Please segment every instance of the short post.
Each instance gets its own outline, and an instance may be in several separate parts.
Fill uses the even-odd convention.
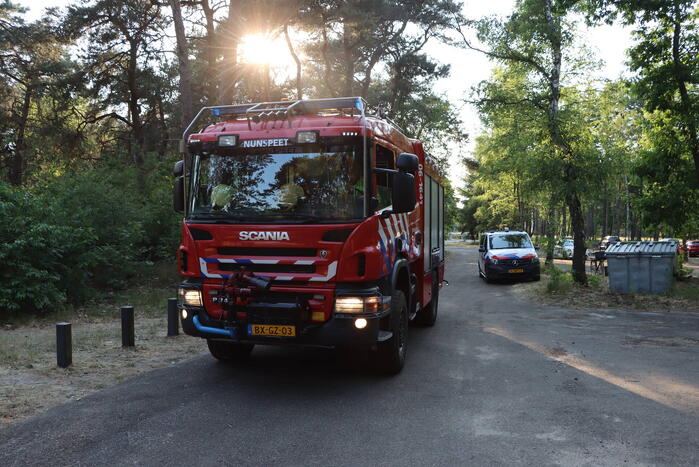
[[[179,335],[179,324],[177,304],[177,298],[168,298],[167,309],[167,316],[168,326],[167,337]]]
[[[56,341],[57,361],[57,365],[62,368],[66,368],[72,364],[72,347],[71,324],[66,322],[56,323]]]
[[[122,347],[131,347],[135,346],[134,325],[134,306],[122,306],[121,309],[121,323],[122,343]]]

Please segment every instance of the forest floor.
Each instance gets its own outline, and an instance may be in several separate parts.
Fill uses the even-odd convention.
[[[43,412],[56,405],[82,397],[123,380],[154,369],[171,365],[181,360],[206,351],[206,343],[202,340],[183,335],[167,337],[167,298],[175,296],[178,275],[174,264],[159,263],[145,268],[140,285],[108,296],[84,306],[40,317],[5,319],[0,324],[0,427]],[[70,321],[72,329],[73,364],[65,370],[56,366],[56,349],[55,322]],[[133,305],[135,310],[135,348],[121,348],[120,306]]]

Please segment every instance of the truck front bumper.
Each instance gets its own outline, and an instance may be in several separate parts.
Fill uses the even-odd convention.
[[[509,279],[532,278],[540,275],[540,262],[517,266],[507,265],[503,265],[485,264],[485,272],[489,279]]]
[[[380,342],[391,338],[391,332],[381,330],[381,322],[390,314],[390,310],[377,313],[352,315],[335,313],[328,321],[320,323],[295,323],[296,337],[263,337],[250,335],[248,325],[259,323],[249,322],[226,322],[209,317],[203,308],[184,307],[180,306],[180,319],[184,332],[190,335],[204,338],[229,340],[234,342],[269,345],[281,345],[332,348],[371,348]],[[366,319],[366,325],[360,329],[356,324],[357,319]],[[286,325],[289,323],[278,323]]]

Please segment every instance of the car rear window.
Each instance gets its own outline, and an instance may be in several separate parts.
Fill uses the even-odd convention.
[[[492,235],[490,239],[490,249],[524,248],[532,248],[532,244],[528,237],[528,236],[520,234],[502,234],[498,235]]]

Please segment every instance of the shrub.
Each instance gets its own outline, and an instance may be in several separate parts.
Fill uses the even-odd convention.
[[[573,278],[571,273],[562,271],[554,266],[548,270],[550,276],[546,286],[547,293],[565,292],[570,291],[573,285]]]
[[[598,288],[601,286],[602,280],[602,275],[592,274],[587,276],[588,283],[591,287]]]
[[[174,257],[179,236],[179,218],[172,210],[170,164],[151,160],[151,166],[140,170],[122,165],[106,165],[77,173],[69,173],[48,177],[29,189],[16,189],[0,182],[0,263],[0,281],[5,293],[0,298],[0,312],[29,312],[54,310],[66,303],[79,304],[101,291],[126,287],[144,261]]]
[[[0,311],[53,310],[64,304],[71,296],[71,291],[78,290],[83,279],[83,273],[90,260],[90,247],[95,237],[89,229],[75,229],[69,226],[54,224],[47,220],[46,210],[33,195],[16,191],[5,184],[0,184],[0,216],[3,220],[0,226],[0,283],[3,287],[3,292],[0,296]]]
[[[49,182],[37,190],[37,197],[47,209],[47,218],[50,223],[67,227],[76,230],[84,229],[93,232],[93,241],[89,248],[89,256],[85,262],[85,275],[82,279],[86,288],[117,288],[125,286],[129,277],[135,270],[135,261],[141,254],[137,247],[144,235],[141,224],[136,221],[139,208],[132,198],[130,186],[123,184],[116,184],[104,174],[96,170],[77,174],[64,175]],[[76,294],[77,301],[83,299]]]

